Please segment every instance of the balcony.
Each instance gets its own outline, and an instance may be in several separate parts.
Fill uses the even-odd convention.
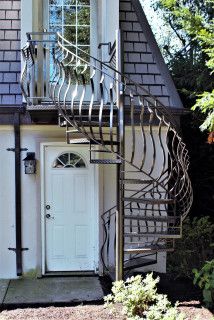
[[[104,80],[109,82],[114,75],[113,69],[116,67],[115,44],[109,47],[109,57],[108,62],[102,62],[91,56],[86,52],[82,51],[80,56],[76,56],[75,52],[76,50],[75,46],[63,39],[54,32],[35,32],[31,33],[27,33],[27,45],[22,49],[23,63],[23,68],[21,78],[21,85],[23,96],[23,101],[26,105],[28,110],[56,110],[57,108],[51,96],[51,91],[56,83],[58,87],[62,82],[57,83],[58,71],[56,70],[55,57],[61,55],[65,58],[66,52],[60,52],[60,46],[63,44],[70,52],[74,53],[73,61],[68,62],[72,67],[77,69],[78,79],[73,78],[73,89],[78,81],[78,93],[76,97],[77,103],[78,105],[81,98],[81,92],[85,86],[86,91],[83,103],[88,105],[91,99],[91,94],[95,95],[94,103],[99,107],[100,99],[100,94],[98,93],[96,88],[99,84],[100,75],[109,65],[110,69],[108,68],[109,78]],[[93,93],[90,83],[90,74],[96,69],[96,75],[94,79],[95,88]],[[83,82],[81,74],[85,67],[85,84]],[[108,103],[108,99],[105,92],[105,103]]]

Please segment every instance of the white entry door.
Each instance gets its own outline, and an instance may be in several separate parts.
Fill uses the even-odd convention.
[[[83,146],[61,147],[45,146],[45,197],[44,209],[45,219],[45,241],[46,271],[94,271],[98,262],[98,257],[96,257],[97,239],[96,231],[97,217],[95,210],[95,175],[94,166],[89,164],[88,157],[88,148]]]

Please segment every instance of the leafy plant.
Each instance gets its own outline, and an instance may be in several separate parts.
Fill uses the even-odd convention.
[[[184,277],[193,278],[192,269],[195,268],[200,269],[204,264],[208,260],[213,257],[214,230],[214,225],[208,216],[200,218],[195,218],[192,220],[189,218],[184,222],[183,227],[183,234],[182,239],[177,240],[175,244],[175,251],[168,255],[167,267],[169,272],[173,273],[175,276],[175,278]]]
[[[194,284],[197,284],[203,291],[203,295],[204,301],[207,306],[208,307],[213,308],[214,306],[214,259],[210,261],[207,261],[201,270],[193,269],[194,277]]]
[[[200,109],[201,113],[205,114],[207,116],[205,120],[201,126],[200,127],[201,131],[203,131],[207,130],[210,132],[214,131],[214,89],[211,93],[209,92],[205,92],[201,95],[199,97],[196,102],[196,103],[193,108],[191,109],[195,111],[198,107]]]
[[[157,283],[159,282],[159,278],[154,279],[153,274],[149,274],[144,278],[140,275],[130,278],[125,281],[120,281],[113,283],[112,294],[105,297],[106,306],[122,305],[123,309],[123,313],[131,320],[136,320],[140,319],[149,320],[183,320],[185,319],[184,315],[180,313],[177,309],[177,304],[173,307],[169,301],[166,295],[162,295],[157,293]]]
[[[203,122],[200,128],[203,131],[214,132],[214,107],[213,98],[214,94],[213,87],[214,61],[214,20],[213,16],[214,10],[214,0],[207,0],[203,1],[197,0],[157,0],[156,7],[164,12],[165,19],[174,32],[176,36],[181,42],[183,47],[177,54],[170,56],[170,64],[175,77],[176,83],[182,94],[186,88],[188,90],[186,95],[194,105],[192,110],[197,110],[201,112],[203,117]],[[183,67],[182,62],[183,59],[189,62],[189,68],[187,65],[186,72],[191,76],[187,80],[186,74],[182,75],[182,71]],[[191,83],[191,79],[194,79],[194,87]],[[191,84],[186,83],[185,79]],[[195,104],[195,98],[197,99]]]

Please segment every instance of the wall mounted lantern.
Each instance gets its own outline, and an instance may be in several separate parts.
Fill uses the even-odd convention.
[[[36,164],[35,153],[33,152],[27,152],[27,155],[25,159],[23,159],[25,168],[25,174],[35,174],[36,172]]]

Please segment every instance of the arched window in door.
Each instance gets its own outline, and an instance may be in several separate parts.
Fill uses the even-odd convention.
[[[60,169],[66,168],[64,169],[71,168],[86,168],[86,166],[85,162],[81,156],[75,153],[70,152],[67,152],[63,153],[56,158],[53,163],[52,168],[57,169],[57,168]]]

